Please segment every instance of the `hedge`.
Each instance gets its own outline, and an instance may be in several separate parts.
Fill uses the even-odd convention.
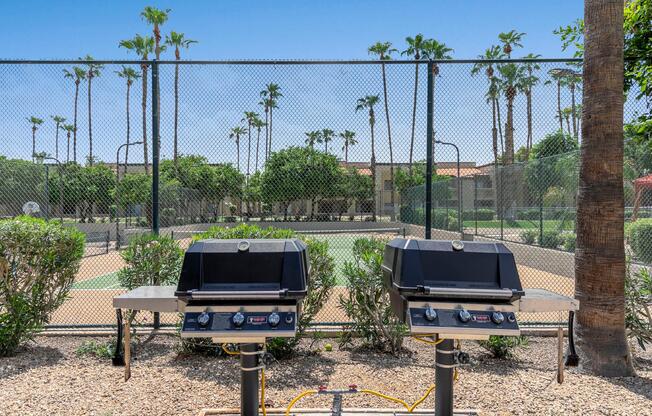
[[[627,236],[629,245],[636,259],[646,263],[652,263],[652,219],[642,219],[628,225]]]

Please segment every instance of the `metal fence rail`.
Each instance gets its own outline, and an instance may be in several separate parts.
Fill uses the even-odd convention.
[[[185,248],[195,235],[214,225],[230,226],[242,222],[293,229],[327,241],[336,261],[338,286],[317,319],[319,326],[347,321],[338,297],[347,290],[343,266],[357,237],[425,236],[426,216],[431,216],[433,238],[458,238],[460,229],[478,239],[504,242],[514,251],[524,285],[572,295],[574,288],[573,255],[579,144],[581,140],[581,61],[557,59],[517,60],[363,61],[92,61],[0,61],[0,112],[5,115],[0,137],[5,144],[0,159],[0,218],[22,214],[26,201],[37,202],[42,217],[57,218],[87,234],[87,251],[69,300],[54,315],[52,326],[91,326],[114,325],[110,298],[121,291],[116,272],[124,266],[120,253],[135,235],[155,231],[172,236]],[[626,180],[628,230],[632,222],[632,210],[639,205],[637,222],[646,221],[652,201],[650,191],[636,192],[631,181],[648,173],[644,163],[633,163]],[[636,267],[644,267],[652,256],[652,244],[628,248]],[[626,124],[649,109],[631,93],[625,105]],[[558,322],[558,315],[525,316],[520,320],[529,324]],[[432,187],[426,187],[426,158],[430,152],[433,162]],[[426,192],[432,191],[432,209],[426,209]],[[162,324],[174,324],[176,316],[163,316]],[[460,164],[452,147],[439,142],[454,144],[459,150]],[[426,146],[429,130],[434,146]],[[636,151],[625,154],[636,159]]]

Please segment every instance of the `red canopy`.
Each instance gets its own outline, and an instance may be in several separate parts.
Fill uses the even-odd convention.
[[[646,176],[638,178],[633,181],[635,188],[635,189],[644,188],[648,188],[652,189],[652,174]]]
[[[636,221],[643,189],[652,189],[652,174],[646,176],[638,178],[633,181],[635,194],[635,198],[631,221]]]

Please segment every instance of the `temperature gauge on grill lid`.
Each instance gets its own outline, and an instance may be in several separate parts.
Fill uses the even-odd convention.
[[[270,326],[275,327],[280,323],[280,317],[278,313],[274,312],[273,312],[269,315],[268,320],[268,322]]]

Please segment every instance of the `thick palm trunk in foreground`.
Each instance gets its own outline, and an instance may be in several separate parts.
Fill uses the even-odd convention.
[[[575,258],[576,297],[580,302],[575,328],[580,364],[585,369],[597,375],[610,377],[634,375],[625,328],[624,303],[625,256],[624,249],[623,140],[623,0],[585,0],[585,47],[582,131],[581,160],[577,209],[577,246]]]

